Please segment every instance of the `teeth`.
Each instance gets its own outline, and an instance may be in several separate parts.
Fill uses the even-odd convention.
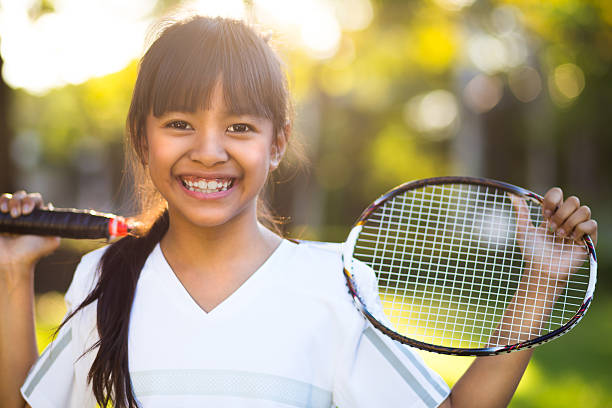
[[[202,179],[197,181],[186,180],[182,180],[183,183],[189,190],[208,194],[222,191],[226,191],[232,184],[232,180],[206,180]]]

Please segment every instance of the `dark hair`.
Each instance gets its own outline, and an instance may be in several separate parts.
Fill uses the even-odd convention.
[[[126,160],[133,172],[141,210],[139,217],[145,227],[139,236],[128,236],[110,245],[102,257],[98,266],[99,278],[94,289],[80,305],[65,319],[62,325],[84,307],[97,301],[97,327],[100,339],[87,351],[98,350],[88,375],[97,403],[104,408],[111,402],[115,408],[138,407],[131,383],[128,364],[128,332],[131,308],[140,273],[148,256],[167,231],[169,224],[167,204],[153,186],[146,172],[146,119],[149,114],[159,116],[170,110],[193,111],[208,108],[215,85],[221,80],[225,105],[230,111],[240,114],[254,114],[271,120],[276,137],[283,129],[290,115],[290,105],[285,75],[280,61],[265,40],[243,22],[219,18],[210,18],[198,16],[167,25],[148,49],[141,61],[127,121]],[[258,219],[265,218],[266,212],[260,200],[258,204]]]

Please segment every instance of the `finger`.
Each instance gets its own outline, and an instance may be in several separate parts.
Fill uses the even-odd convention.
[[[581,223],[576,226],[571,236],[573,240],[579,241],[583,239],[584,235],[589,235],[594,245],[598,244],[597,243],[598,226],[596,221],[590,218],[589,220]]]
[[[556,231],[559,226],[563,224],[568,218],[572,214],[580,207],[580,203],[579,199],[575,196],[571,196],[565,200],[557,210],[552,216],[549,221],[549,227],[552,231]]]
[[[555,211],[560,207],[563,202],[563,191],[559,187],[555,187],[548,190],[545,195],[543,199],[542,208],[544,217],[547,219],[554,215]]]
[[[8,193],[5,193],[0,196],[0,211],[5,213],[9,211],[8,203],[11,198],[12,198],[12,194]]]
[[[21,203],[27,194],[24,190],[19,190],[13,194],[11,198],[8,203],[8,207],[10,212],[11,217],[15,218],[20,216],[22,212],[22,207]]]
[[[563,237],[572,235],[574,230],[577,225],[590,219],[591,211],[589,207],[585,206],[581,206],[572,213],[559,227],[556,232],[556,234]]]
[[[42,207],[44,203],[42,197],[40,193],[31,193],[26,196],[22,201],[22,214],[25,215],[30,213],[35,209],[33,208],[38,208]]]

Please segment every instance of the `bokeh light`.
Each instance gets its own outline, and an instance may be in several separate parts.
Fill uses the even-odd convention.
[[[453,11],[458,11],[475,3],[475,0],[435,0],[435,3],[439,6],[445,9]]]
[[[443,131],[447,129],[457,121],[458,117],[458,104],[456,98],[451,92],[441,89],[413,97],[406,105],[404,111],[404,115],[408,122],[421,132],[430,133],[429,137],[433,139],[439,138],[439,139],[448,137],[449,135]]]
[[[476,113],[484,113],[494,108],[499,102],[503,95],[503,85],[500,79],[497,77],[488,76],[483,74],[479,74],[470,80],[464,89],[463,96],[466,105]]]
[[[523,66],[509,72],[508,79],[509,88],[517,99],[522,102],[529,102],[537,98],[540,94],[542,90],[542,81],[540,75],[536,69],[528,66]]]
[[[469,39],[467,52],[470,59],[476,68],[484,72],[492,74],[503,70],[508,65],[508,56],[505,48],[503,42],[493,36],[486,34],[476,34]]]
[[[549,88],[552,98],[558,105],[563,106],[570,103],[581,94],[585,86],[585,78],[582,69],[576,65],[571,63],[566,63],[558,66],[554,69],[552,74],[549,78]]]

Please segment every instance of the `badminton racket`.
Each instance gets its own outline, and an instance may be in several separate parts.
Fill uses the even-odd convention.
[[[453,355],[493,355],[535,346],[564,334],[580,321],[592,301],[596,278],[596,255],[590,238],[585,236],[581,245],[547,231],[547,222],[542,215],[542,197],[525,189],[493,180],[462,177],[443,177],[410,182],[397,187],[380,197],[361,214],[343,246],[344,273],[356,306],[375,327],[395,340],[424,350]]]

